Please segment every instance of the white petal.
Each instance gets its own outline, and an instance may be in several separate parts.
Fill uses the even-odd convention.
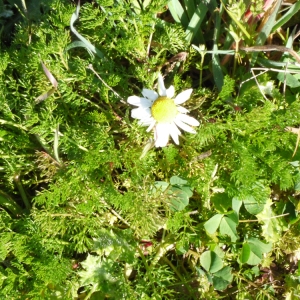
[[[178,111],[181,113],[187,113],[190,111],[185,108],[181,106],[177,106]]]
[[[189,89],[187,90],[182,92],[175,97],[175,101],[174,99],[175,104],[181,104],[185,102],[189,99],[191,94],[193,90],[194,89]]]
[[[181,132],[180,131],[174,122],[172,122],[171,125],[172,126],[171,130],[173,130],[175,132],[176,131],[178,135],[181,135]]]
[[[149,126],[151,123],[152,125],[152,123],[154,119],[151,117],[149,118],[145,118],[139,121],[138,124],[142,126]]]
[[[180,120],[177,118],[175,118],[174,121],[176,125],[185,131],[192,133],[196,133],[196,131],[188,125],[184,123]]]
[[[166,89],[165,87],[163,78],[161,74],[159,72],[158,79],[158,92],[160,96],[167,96]]]
[[[170,134],[174,142],[178,145],[179,145],[179,135],[181,134],[177,127],[174,123],[171,123],[170,126]]]
[[[174,86],[171,85],[166,91],[166,96],[169,98],[173,98],[175,93],[175,89]]]
[[[149,108],[144,109],[142,108],[135,108],[137,109],[132,109],[131,114],[132,118],[138,119],[140,120],[147,119],[151,117],[151,112]]]
[[[139,106],[141,102],[141,97],[135,96],[130,96],[129,98],[128,96],[127,102],[130,104],[137,106]]]
[[[132,96],[128,98],[127,102],[132,105],[141,107],[145,108],[153,106],[152,105],[152,101],[148,99],[135,96]]]
[[[142,91],[142,95],[146,98],[152,101],[155,101],[158,97],[158,96],[157,92],[156,92],[152,90],[147,89],[143,89]]]
[[[200,124],[196,119],[185,114],[179,114],[175,117],[178,119],[183,122],[193,126],[199,126]]]
[[[170,136],[169,129],[169,124],[167,123],[158,123],[155,128],[155,146],[158,147],[165,147],[167,144],[169,140],[169,134]]]
[[[156,120],[153,119],[150,125],[147,129],[146,131],[148,132],[152,130],[156,123]]]

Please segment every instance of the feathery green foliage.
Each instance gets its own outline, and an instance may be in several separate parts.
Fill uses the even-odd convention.
[[[275,29],[282,25],[287,35],[278,34],[277,38],[286,46],[292,38],[287,37],[293,28],[289,24],[299,7],[295,4],[280,16],[266,13],[262,6],[228,1],[124,1],[83,1],[79,6],[67,0],[27,1],[0,1],[1,48],[0,77],[0,299],[290,299],[299,294],[299,221],[300,159],[297,141],[300,113],[299,94],[297,88],[299,66],[291,63],[298,57],[288,52],[290,60],[285,70],[277,69],[287,61],[287,53],[281,58],[268,51],[268,65],[265,52],[247,54],[240,47],[256,45],[263,34],[276,34]],[[157,90],[157,77],[159,72],[164,75],[166,86],[174,85],[177,93],[193,87],[193,95],[184,105],[201,124],[194,135],[186,134],[180,138],[180,146],[170,143],[165,148],[151,148],[153,135],[131,118],[127,97],[134,95],[140,96],[143,88]],[[256,62],[270,72],[252,77],[249,66]],[[276,69],[284,75],[277,78]]]

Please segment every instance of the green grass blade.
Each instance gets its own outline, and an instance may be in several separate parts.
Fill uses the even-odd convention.
[[[263,45],[270,34],[271,33],[275,23],[278,12],[281,6],[282,0],[279,0],[276,4],[276,5],[267,21],[263,27],[256,40],[256,45]],[[257,52],[255,55],[257,56]]]
[[[197,8],[195,4],[195,1],[193,0],[184,0],[185,9],[187,13],[189,19],[191,20]]]
[[[296,1],[282,17],[278,20],[277,20],[272,29],[272,32],[274,32],[283,25],[287,23],[292,17],[293,16],[300,10],[300,1]]]
[[[218,45],[217,43],[220,32],[221,18],[221,13],[222,15],[224,5],[221,5],[220,10],[219,12],[215,12],[215,22],[214,37],[214,41],[212,59],[212,67],[214,79],[216,85],[219,91],[221,91],[223,86],[224,78],[223,73],[222,71],[219,57],[217,53],[218,51]]]
[[[237,54],[235,50],[220,50],[214,51],[202,50],[198,47],[196,45],[192,45],[192,47],[200,53],[211,54],[213,53],[216,54],[233,55]]]
[[[95,54],[100,58],[104,58],[104,54],[98,49],[93,45],[85,38],[77,32],[73,25],[75,21],[79,18],[80,5],[80,1],[78,1],[78,6],[77,4],[76,10],[72,15],[70,22],[70,28],[73,33],[85,44],[85,47]]]
[[[31,205],[26,194],[26,193],[24,189],[19,175],[15,175],[14,177],[14,181],[18,189],[24,203],[27,210],[28,211],[30,211],[31,207]]]
[[[58,145],[59,147],[59,124],[58,124],[55,131],[54,140],[54,156],[57,162],[60,163],[61,163],[60,159],[59,158]]]
[[[6,209],[15,216],[22,214],[22,208],[10,197],[6,194],[4,192],[0,191],[0,206]]]
[[[199,33],[202,33],[199,30],[200,26],[204,19],[208,10],[208,9],[204,4],[200,3],[197,8],[192,17],[191,21],[190,21],[186,30],[187,35],[187,39],[190,43]]]
[[[183,8],[178,0],[172,0],[168,2],[168,7],[170,11],[172,16],[177,23],[181,23],[185,29],[186,28],[188,27],[189,20],[187,15]]]
[[[66,52],[71,49],[79,47],[87,48],[86,49],[91,57],[92,58],[94,58],[94,54],[93,53],[90,49],[86,47],[85,43],[81,41],[74,41],[65,48],[65,52]]]

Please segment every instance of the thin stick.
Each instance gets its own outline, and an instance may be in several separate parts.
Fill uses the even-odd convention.
[[[151,45],[153,35],[155,26],[155,23],[153,23],[151,27],[152,31],[150,34],[149,39],[148,45],[147,48],[147,56],[149,57]],[[156,14],[155,17],[156,19]]]
[[[104,81],[94,69],[92,65],[90,64],[87,68],[91,70],[104,85],[110,90],[119,98],[120,98],[122,103],[126,104],[125,100],[115,91]]]
[[[264,221],[272,219],[278,218],[289,215],[289,213],[285,213],[287,214],[283,214],[275,216],[272,217],[259,220],[239,220],[239,223],[246,222],[257,222]]]
[[[265,45],[263,46],[259,46],[245,47],[241,46],[240,49],[241,50],[248,52],[268,52],[272,51],[287,52],[293,56],[298,63],[300,63],[300,57],[297,52],[290,48],[284,47],[286,46],[272,45]]]
[[[119,214],[113,209],[110,206],[104,199],[100,199],[101,202],[107,206],[108,206],[108,208],[112,214],[116,215],[115,216],[129,227],[130,227],[130,224]]]
[[[299,145],[300,137],[300,130],[298,130],[298,132],[296,144],[292,157],[294,157],[297,151]]]
[[[300,71],[291,70],[286,68],[287,69],[283,70],[272,68],[264,68],[261,67],[257,68],[251,68],[251,72],[253,76],[240,83],[240,90],[242,86],[242,85],[247,82],[253,79],[254,79],[261,93],[266,100],[268,100],[262,90],[256,78],[261,75],[269,71],[280,73],[283,73],[288,74],[286,73],[295,74],[299,74],[300,72]],[[253,72],[255,71],[262,71],[257,75]]]
[[[257,85],[257,86],[259,89],[261,93],[265,99],[266,100],[268,101],[268,99],[262,89],[260,85],[257,80],[257,76],[261,75],[267,72],[268,71],[261,72],[259,75],[255,76],[254,71],[255,70],[251,69],[251,72],[253,76],[252,79],[253,77],[255,81]]]

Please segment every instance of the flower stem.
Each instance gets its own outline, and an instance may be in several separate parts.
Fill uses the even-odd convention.
[[[22,214],[22,208],[9,196],[5,193],[1,191],[0,192],[0,206],[1,206],[7,209],[11,213],[15,216]]]
[[[19,191],[23,201],[27,210],[30,210],[31,208],[31,206],[28,199],[24,189],[20,180],[20,179],[19,175],[15,175],[14,178],[14,180]]]
[[[178,271],[175,267],[167,257],[163,257],[163,259],[172,269],[177,276],[181,281],[181,282],[189,292],[192,298],[195,299],[196,299],[193,294],[193,292],[189,285],[187,285],[185,280]]]

